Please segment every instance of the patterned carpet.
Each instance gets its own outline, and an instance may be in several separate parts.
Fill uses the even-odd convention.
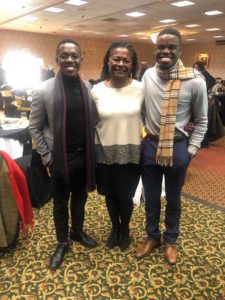
[[[138,261],[134,256],[135,249],[144,241],[145,237],[144,227],[145,223],[144,206],[135,208],[131,224],[131,232],[133,241],[128,251],[122,252],[118,249],[108,250],[104,245],[110,230],[109,219],[106,211],[104,199],[95,193],[90,195],[86,210],[86,222],[85,227],[88,232],[93,234],[98,239],[98,247],[94,249],[87,249],[77,243],[71,243],[71,247],[61,268],[52,274],[48,269],[49,258],[55,246],[55,240],[52,216],[52,206],[51,202],[39,211],[35,209],[35,227],[27,238],[20,236],[19,241],[15,249],[1,255],[0,264],[0,300],[59,300],[63,299],[78,300],[112,300],[140,299],[161,300],[220,300],[225,299],[225,220],[223,212],[194,201],[189,197],[182,197],[182,206],[181,233],[177,244],[180,255],[176,266],[170,266],[165,260],[162,248],[157,249],[150,257]],[[165,208],[165,204],[163,199],[163,211]]]
[[[208,203],[216,207],[225,209],[225,177],[205,170],[194,168],[189,168],[187,174],[185,184],[182,191],[186,194],[191,195],[199,199],[205,200]]]
[[[204,155],[197,155],[195,159],[188,169],[184,187],[183,186],[183,191],[185,194],[194,196],[196,199],[200,199],[204,200],[209,204],[216,206],[214,207],[225,209],[225,176],[221,175],[225,173],[225,137],[224,137],[214,142],[210,142],[209,148],[203,149],[199,149],[204,151]],[[208,158],[206,160],[205,152],[206,154],[208,149],[209,151],[210,149]],[[213,160],[214,165],[219,167],[213,169],[212,162]],[[217,149],[221,150],[219,156],[218,153]],[[223,148],[223,151],[220,149]]]

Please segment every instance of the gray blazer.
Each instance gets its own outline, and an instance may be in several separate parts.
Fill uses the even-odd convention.
[[[49,165],[52,161],[53,140],[54,124],[54,92],[55,78],[51,78],[41,83],[39,87],[34,93],[32,98],[31,111],[29,119],[29,131],[34,142],[35,143],[37,152],[41,155],[42,161],[44,165]],[[91,99],[90,93],[91,85],[88,81],[83,81],[87,88],[90,99]]]

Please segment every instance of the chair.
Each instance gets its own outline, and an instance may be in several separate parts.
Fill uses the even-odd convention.
[[[15,243],[18,237],[19,227],[19,212],[15,201],[12,192],[11,186],[8,177],[8,169],[7,164],[4,160],[2,156],[0,156],[0,171],[1,169],[0,178],[1,185],[0,190],[0,250],[8,247]]]
[[[14,94],[12,90],[3,90],[5,91],[0,91],[3,102],[3,108],[5,111],[5,116],[8,117],[20,117],[20,112],[18,112],[16,106],[13,104],[14,100]]]
[[[0,151],[0,234],[0,250],[8,247],[15,243],[18,236],[19,228],[19,224],[21,224],[22,233],[27,233],[28,225],[33,226],[33,215],[32,210],[26,179],[24,175],[19,167],[15,161],[4,151]]]
[[[25,100],[25,98],[24,97],[16,96],[13,98],[15,99],[13,103],[15,105],[18,115],[21,115],[21,112],[26,112],[28,119],[29,117],[30,112],[31,110],[31,101]]]
[[[6,108],[4,107],[12,103],[14,99],[13,91],[11,90],[7,90],[3,91],[0,91],[2,99],[3,99],[3,107]]]

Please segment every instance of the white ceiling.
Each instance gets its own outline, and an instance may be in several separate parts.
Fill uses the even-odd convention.
[[[163,24],[158,21],[165,19],[172,19],[177,20],[172,23],[172,27],[180,30],[183,36],[183,42],[196,43],[210,43],[216,40],[215,36],[224,36],[221,39],[225,40],[225,4],[225,0],[189,0],[196,4],[181,8],[170,5],[177,0],[85,0],[89,3],[81,6],[75,6],[64,3],[66,1],[48,0],[17,0],[11,5],[12,0],[0,0],[0,29],[17,30],[31,32],[69,36],[73,35],[78,36],[118,39],[121,34],[128,35],[129,41],[140,41],[141,38],[147,38],[148,43],[150,34],[161,30]],[[205,16],[204,11],[219,10],[224,13],[217,16]],[[141,17],[135,18],[127,16],[126,13],[136,11],[147,14]],[[53,13],[43,10],[53,6],[65,10],[60,13]],[[29,21],[25,19],[26,15],[39,18],[34,21]],[[206,28],[220,28],[220,31],[208,32]],[[193,24],[201,25],[195,28],[188,28],[184,25]],[[185,41],[191,38],[195,39],[195,41]]]

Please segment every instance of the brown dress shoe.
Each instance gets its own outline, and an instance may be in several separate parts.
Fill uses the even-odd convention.
[[[175,244],[165,244],[165,256],[167,260],[170,264],[176,264],[178,254],[176,248]]]
[[[139,258],[143,258],[151,254],[153,250],[161,245],[160,241],[154,240],[146,240],[146,241],[143,246],[140,247],[136,252],[136,258],[141,259]]]

